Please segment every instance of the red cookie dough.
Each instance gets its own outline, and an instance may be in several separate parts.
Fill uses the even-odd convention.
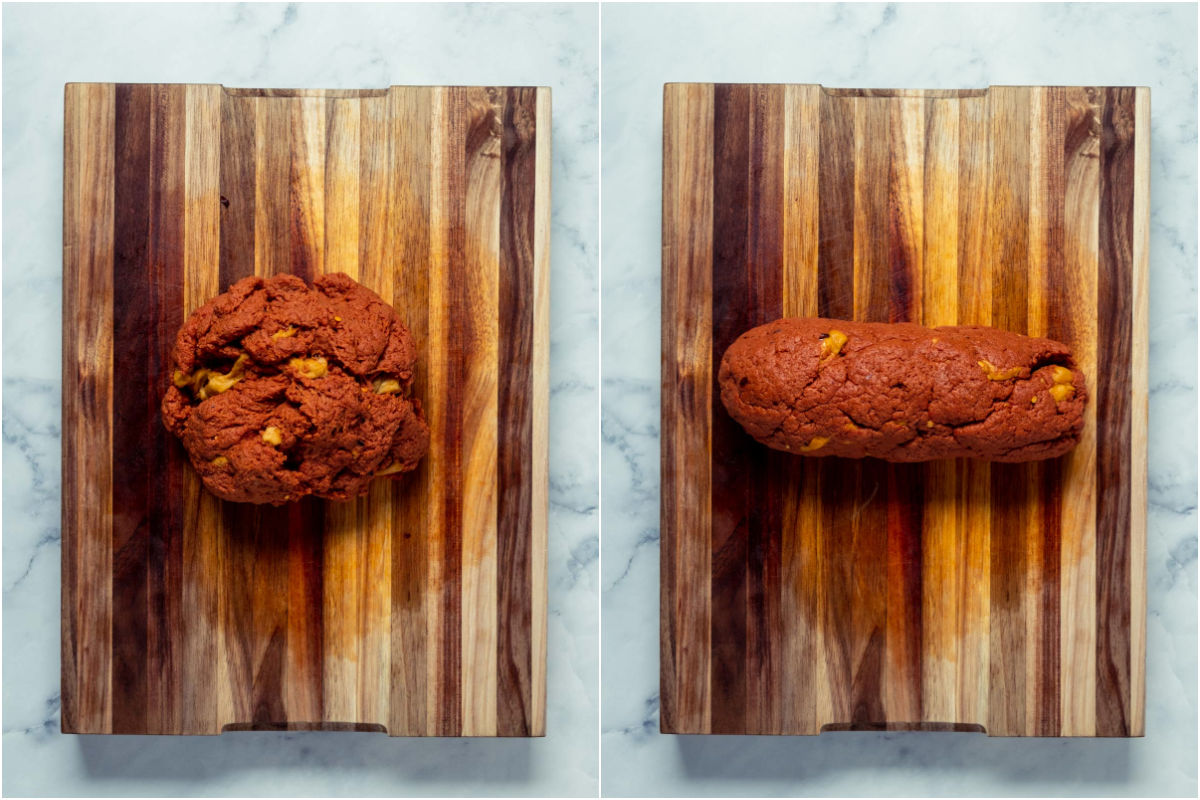
[[[874,457],[899,463],[963,457],[1010,462],[1037,460],[1061,456],[1079,443],[1086,400],[1084,377],[1064,344],[980,326],[926,328],[910,323],[865,323],[816,318],[791,318],[769,323],[743,333],[725,352],[718,376],[722,401],[731,416],[755,439],[772,448],[809,456]]]
[[[292,275],[244,278],[192,314],[179,332],[175,347],[173,381],[162,401],[163,423],[181,440],[206,487],[223,500],[280,505],[309,495],[345,501],[364,494],[371,479],[381,475],[394,476],[414,469],[429,446],[429,433],[419,401],[411,394],[417,352],[410,334],[394,310],[373,292],[343,274],[327,274],[309,284]]]

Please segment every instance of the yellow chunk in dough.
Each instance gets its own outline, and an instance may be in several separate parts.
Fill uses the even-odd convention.
[[[323,377],[327,372],[327,360],[323,357],[316,357],[314,358],[294,358],[289,361],[289,365],[299,376],[312,379],[317,379]]]
[[[982,360],[977,363],[985,373],[988,379],[994,381],[1010,380],[1016,378],[1020,375],[1022,368],[1017,366],[1002,370],[985,360]]]

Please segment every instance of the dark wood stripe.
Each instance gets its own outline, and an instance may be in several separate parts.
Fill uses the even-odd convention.
[[[1053,459],[1042,464],[1041,504],[1042,516],[1042,570],[1039,603],[1040,634],[1037,657],[1039,688],[1038,736],[1058,736],[1062,732],[1061,690],[1061,553],[1064,459]],[[1064,258],[1066,166],[1064,143],[1066,132],[1066,93],[1061,87],[1046,89],[1046,134],[1043,164],[1046,175],[1046,201],[1043,205],[1045,235],[1045,285],[1040,289],[1045,293],[1047,310],[1070,307],[1064,291],[1067,282],[1063,274]],[[1066,342],[1071,341],[1069,330],[1065,327],[1071,315],[1048,313],[1045,320],[1047,337]]]
[[[991,464],[991,633],[990,684],[992,697],[1007,699],[989,703],[988,731],[994,734],[1020,735],[1026,728],[1026,681],[1035,679],[1026,673],[1026,617],[1028,604],[1032,602],[1025,590],[1026,574],[1031,567],[1025,545],[1027,525],[1031,522],[1029,508],[1037,499],[1030,496],[1029,464]],[[988,249],[991,262],[992,286],[991,325],[1004,330],[1025,333],[1028,327],[1028,243],[1030,174],[1028,170],[1030,109],[1026,94],[994,88],[988,97],[991,105],[988,194]]]
[[[255,515],[255,536],[262,550],[276,554],[271,560],[258,556],[255,563],[254,646],[258,661],[254,664],[253,721],[261,723],[284,723],[288,721],[285,679],[287,675],[290,584],[293,539],[302,548],[303,533],[293,533],[292,505],[279,508],[261,508]],[[290,147],[275,147],[273,143],[291,141],[291,110],[287,99],[258,99],[258,138],[268,143],[264,153],[257,153],[255,236],[256,256],[254,273],[264,277],[287,273],[291,270],[292,230],[292,191]],[[246,513],[240,509],[232,513],[239,517]]]
[[[1097,287],[1098,363],[1105,365],[1103,373],[1093,378],[1096,388],[1097,451],[1096,456],[1097,502],[1096,512],[1097,628],[1096,734],[1103,736],[1129,736],[1130,670],[1130,482],[1131,472],[1129,443],[1131,429],[1132,271],[1135,92],[1134,88],[1110,88],[1105,90],[1100,159],[1100,183],[1099,273]]]
[[[238,279],[254,274],[255,176],[255,129],[254,98],[235,98],[226,93],[222,96],[221,109],[222,123],[220,141],[220,285],[222,291]]]
[[[116,91],[115,124],[114,242],[113,285],[114,367],[122,379],[113,381],[113,423],[112,444],[113,482],[112,621],[112,731],[116,733],[144,731],[149,705],[146,682],[148,633],[147,569],[153,472],[158,466],[153,449],[146,446],[146,433],[150,425],[161,426],[147,400],[152,379],[152,333],[157,331],[154,309],[148,299],[152,130],[152,88],[148,85],[119,85]]]
[[[887,230],[888,234],[888,261],[890,269],[889,304],[889,322],[921,322],[920,311],[922,290],[919,258],[924,248],[924,230],[912,231],[909,226],[910,219],[902,205],[913,200],[923,205],[923,197],[908,186],[908,178],[905,165],[897,162],[897,148],[906,144],[900,116],[901,106],[891,107],[891,118],[889,122],[889,138],[892,144],[889,162]],[[921,99],[923,126],[928,127],[933,104]]]
[[[427,597],[429,581],[429,516],[428,501],[431,476],[428,456],[409,477],[393,482],[391,508],[398,510],[392,538],[392,607],[401,613],[393,617],[391,670],[393,687],[405,687],[392,693],[392,735],[415,734],[427,732],[428,640],[425,617],[434,600]],[[428,131],[431,120],[432,89],[405,88],[405,97],[411,99],[419,92],[420,101],[390,116],[390,139],[396,144],[396,162],[425,165],[427,169],[395,170],[391,171],[393,212],[400,225],[395,232],[398,271],[394,279],[393,300],[412,335],[418,354],[413,397],[427,412],[430,408],[430,361],[428,304],[411,302],[411,298],[428,298],[430,286],[430,236],[429,232],[431,141]]]
[[[146,272],[136,283],[147,310],[148,365],[143,403],[146,419],[142,447],[147,448],[147,513],[148,517],[147,590],[147,730],[171,733],[178,728],[180,705],[178,633],[182,628],[182,545],[186,457],[181,447],[159,422],[160,399],[172,373],[172,353],[175,335],[183,321],[182,297],[184,258],[183,254],[185,114],[184,86],[156,86],[152,91],[149,217]]]
[[[840,635],[847,638],[853,672],[849,721],[856,725],[878,723],[887,717],[883,694],[884,662],[886,648],[888,580],[888,497],[890,464],[869,458],[854,466],[859,490],[847,515],[853,518],[853,545],[849,552],[854,588],[850,615],[841,624]],[[859,104],[856,122],[867,145],[863,154],[856,153],[854,166],[855,216],[864,219],[866,227],[879,233],[854,241],[854,304],[856,320],[888,322],[892,315],[889,220],[891,163],[888,142],[890,117],[888,103],[883,99],[847,99],[848,103]]]
[[[891,233],[893,210],[891,206],[890,188],[892,175],[889,141],[890,117],[888,100],[879,98],[849,100],[858,104],[856,126],[860,126],[864,153],[855,153],[855,226],[860,218],[864,227],[855,229],[855,295],[854,308],[865,312],[856,316],[859,321],[888,322],[894,317],[892,289],[895,280],[911,283],[909,278],[898,279],[895,274],[908,271],[908,264],[892,265],[891,260],[894,254]],[[904,240],[898,240],[895,245],[902,246]],[[871,234],[858,236],[868,230]]]
[[[497,536],[498,556],[498,656],[497,733],[508,736],[528,735],[531,729],[531,700],[532,640],[529,634],[532,615],[532,472],[532,413],[531,382],[533,311],[533,262],[536,120],[536,88],[509,88],[505,96],[501,157],[502,181],[500,219],[499,324],[499,361],[509,368],[502,370],[498,390]]]
[[[820,99],[819,222],[818,283],[818,312],[821,317],[847,319],[853,318],[854,188],[854,107],[852,99],[835,98],[823,92]]]
[[[678,593],[677,571],[679,534],[675,520],[679,499],[672,476],[683,466],[685,457],[699,457],[676,445],[673,424],[680,413],[678,397],[683,389],[677,373],[676,362],[679,345],[675,332],[677,321],[671,311],[675,306],[680,287],[688,278],[678,258],[669,262],[664,245],[660,292],[661,301],[660,350],[661,383],[660,388],[660,506],[659,523],[660,581],[659,604],[660,661],[659,702],[660,731],[665,734],[679,732],[683,724],[679,711],[679,698],[683,691],[679,662],[680,654],[677,617]],[[668,137],[664,134],[663,163],[663,243],[674,241],[666,228],[671,194]],[[698,603],[700,598],[689,598],[689,602]],[[700,298],[700,302],[711,302],[711,298]]]
[[[289,529],[288,510],[222,502],[222,524],[221,557],[229,611],[223,620],[235,717],[259,725],[281,725],[287,723],[283,694],[288,594]],[[277,156],[270,164],[258,165],[256,153],[256,97],[233,98],[227,95],[223,99],[223,133],[221,145],[221,288],[256,273],[257,217],[277,220],[282,213],[285,237],[290,213],[290,197],[287,162]],[[268,136],[288,136],[288,129],[278,121],[265,120]],[[270,261],[259,265],[259,274],[272,274]]]
[[[742,732],[746,721],[746,632],[747,552],[750,518],[751,442],[733,419],[716,408],[721,393],[714,368],[712,394],[714,407],[711,456],[712,480],[712,527],[711,732]],[[750,143],[749,139],[750,87],[743,85],[716,85],[714,97],[714,120],[712,354],[715,363],[737,336],[751,326],[751,293],[754,287],[747,272],[748,250],[748,214],[727,212],[731,209],[748,209]]]
[[[467,341],[461,324],[468,299],[468,287],[458,278],[456,269],[466,258],[465,226],[467,142],[466,110],[468,106],[467,89],[455,88],[447,91],[448,127],[444,134],[447,206],[444,210],[449,236],[447,243],[447,270],[440,278],[444,283],[445,308],[442,319],[447,323],[447,351],[452,355],[446,365],[444,430],[440,432],[441,437],[445,506],[443,510],[443,548],[442,629],[448,633],[442,638],[438,735],[459,735],[462,729],[461,653],[462,499],[462,397],[465,363],[461,356]]]
[[[855,728],[870,729],[888,718],[883,696],[883,685],[887,619],[887,541],[888,535],[887,482],[889,464],[875,459],[864,459],[849,467],[856,491],[848,493],[840,511],[850,523],[852,545],[848,548],[833,541],[824,554],[829,557],[834,546],[840,549],[838,559],[846,562],[845,570],[849,573],[849,605],[841,609],[830,630],[845,641],[849,671],[844,674],[850,689],[848,719]]]
[[[253,564],[247,606],[250,610],[251,626],[247,634],[250,677],[250,721],[261,726],[282,725],[288,722],[284,693],[289,595],[288,579],[289,575],[290,507],[250,506],[246,504],[224,503],[224,531],[229,538],[238,540],[232,545],[242,551],[233,557]]]
[[[1042,736],[1059,736],[1062,731],[1061,696],[1061,545],[1063,485],[1063,459],[1053,459],[1039,464],[1042,475],[1041,494],[1042,529],[1043,533],[1040,596],[1032,599],[1040,605],[1039,618],[1041,626],[1037,657],[1037,676],[1039,683],[1039,709],[1036,734]]]
[[[756,733],[775,733],[780,730],[781,712],[779,701],[782,674],[781,605],[782,528],[783,500],[780,483],[793,456],[753,444],[745,434],[750,469],[748,489],[746,652],[747,664],[746,731]],[[765,324],[782,316],[784,172],[784,85],[762,85],[752,87],[749,114],[749,183],[747,189],[747,259],[744,269],[750,290],[746,305],[749,326]]]

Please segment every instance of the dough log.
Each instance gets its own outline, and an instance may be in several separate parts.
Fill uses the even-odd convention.
[[[873,457],[902,463],[961,457],[1010,462],[1055,458],[1071,449],[1079,442],[1087,396],[1084,379],[1066,344],[980,326],[926,328],[910,323],[866,323],[817,318],[789,318],[744,332],[724,353],[718,376],[722,401],[731,416],[756,440],[775,449],[808,456]]]

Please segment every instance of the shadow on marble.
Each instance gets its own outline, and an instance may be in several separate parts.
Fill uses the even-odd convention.
[[[954,768],[958,777],[966,778],[971,774],[988,773],[990,777],[1014,782],[1043,782],[1069,784],[1110,784],[1129,777],[1132,751],[1139,739],[1099,739],[991,738],[979,733],[947,732],[895,732],[889,733],[827,732],[815,737],[727,736],[678,736],[677,744],[686,773],[691,778],[776,781],[783,780],[805,781],[864,769],[909,771],[915,768]]]
[[[396,778],[414,782],[447,780],[487,783],[520,783],[530,779],[533,742],[546,739],[487,738],[471,739],[389,737],[380,733],[338,732],[229,732],[216,736],[168,736],[76,735],[87,775],[92,779],[201,780],[243,771],[300,767],[358,768],[394,773]]]

